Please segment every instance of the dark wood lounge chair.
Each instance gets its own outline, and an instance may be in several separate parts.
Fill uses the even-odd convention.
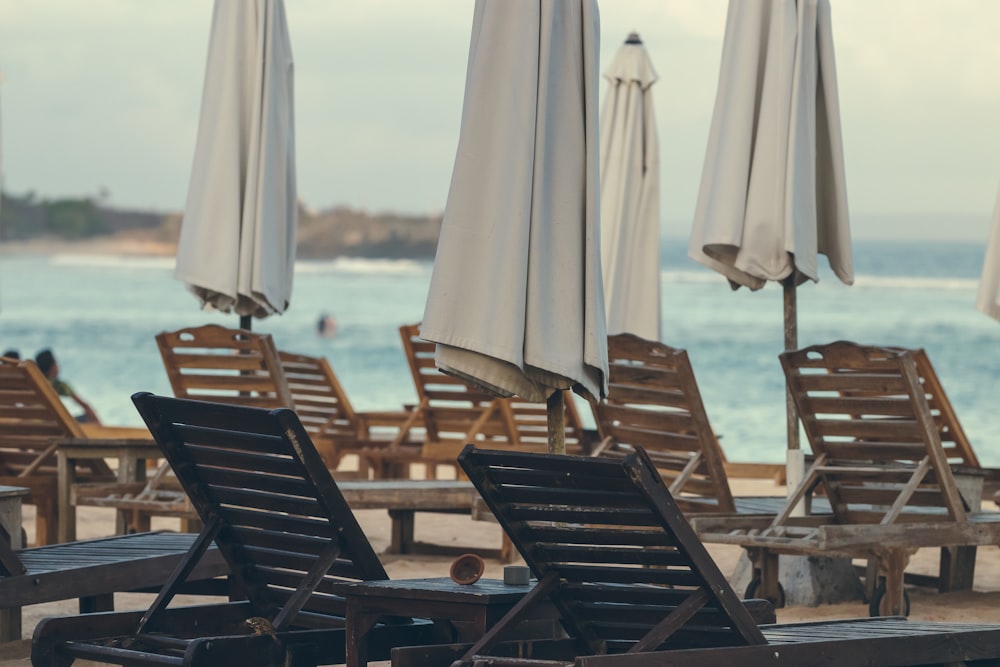
[[[181,564],[146,612],[93,614],[87,617],[48,618],[38,625],[33,638],[32,661],[36,667],[66,665],[78,657],[123,665],[313,665],[344,661],[344,600],[330,591],[337,582],[386,579],[386,573],[331,476],[294,412],[137,394],[132,398],[205,525]],[[246,601],[194,606],[169,607],[181,580],[201,559],[213,540],[231,569],[236,589],[246,593]],[[382,654],[395,645],[421,644],[431,625],[393,618],[374,630]]]
[[[1000,626],[912,623],[896,618],[759,626],[736,595],[684,517],[649,457],[640,448],[622,459],[588,458],[478,450],[470,445],[460,456],[460,462],[538,579],[534,589],[475,645],[395,649],[393,666],[477,665],[610,667],[814,665],[866,666],[959,664],[1000,660]],[[547,597],[558,610],[568,637],[563,640],[520,640],[510,634],[516,622]]]
[[[59,600],[78,598],[80,613],[114,610],[113,593],[118,592],[158,589],[166,582],[195,539],[195,535],[165,531],[160,531],[72,542],[22,549],[11,549],[9,535],[0,535],[0,642],[21,639],[21,607]],[[212,548],[189,576],[191,582],[204,582],[227,575],[228,567],[218,551]],[[221,595],[225,592],[224,581],[213,590]],[[206,586],[199,589],[208,592],[213,589]]]
[[[842,341],[779,355],[815,459],[781,513],[767,521],[696,519],[703,540],[746,547],[761,585],[756,593],[762,597],[778,597],[778,554],[842,556],[867,559],[871,615],[909,613],[904,586],[904,571],[910,555],[920,547],[940,547],[942,551],[939,585],[944,591],[971,587],[976,545],[1000,544],[1000,513],[979,510],[983,477],[975,470],[956,477],[941,439],[941,427],[932,410],[915,354],[908,350],[861,345]],[[832,515],[793,517],[792,506],[821,487],[831,505]]]

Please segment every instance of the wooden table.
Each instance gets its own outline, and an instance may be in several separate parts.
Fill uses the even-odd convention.
[[[139,482],[145,480],[147,460],[154,460],[163,456],[154,439],[134,438],[89,438],[61,440],[57,444],[58,512],[58,538],[61,543],[76,540],[76,508],[71,502],[71,489],[76,480],[75,469],[80,460],[100,458],[118,460],[117,481],[122,482]],[[124,533],[126,528],[126,515],[118,511],[116,519],[116,533]]]
[[[504,584],[502,580],[482,579],[471,585],[460,585],[446,577],[442,578],[356,582],[334,585],[334,592],[346,598],[346,667],[361,667],[367,664],[367,645],[366,636],[380,618],[388,616],[431,618],[445,633],[442,642],[475,642],[534,587],[534,582],[521,586]]]
[[[395,554],[427,553],[452,554],[474,551],[482,555],[495,556],[497,550],[486,550],[476,547],[453,547],[415,541],[414,529],[415,513],[420,512],[471,514],[474,500],[480,495],[469,481],[405,480],[350,480],[338,482],[338,486],[352,510],[367,509],[386,509],[392,521],[391,541],[386,553]]]

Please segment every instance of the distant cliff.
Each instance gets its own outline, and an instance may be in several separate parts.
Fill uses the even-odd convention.
[[[0,206],[0,242],[30,241],[44,238],[65,242],[92,242],[99,239],[135,239],[176,246],[182,214],[120,209],[104,205],[93,199],[36,199],[31,195],[18,197],[4,194]],[[433,259],[441,224],[441,216],[418,216],[389,213],[372,214],[346,207],[338,207],[313,213],[303,207],[299,210],[298,259],[326,259],[342,257]]]

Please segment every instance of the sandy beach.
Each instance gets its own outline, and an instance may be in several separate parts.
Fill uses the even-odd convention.
[[[1000,623],[1000,552],[995,548],[981,548],[978,553],[974,591],[940,595],[932,589],[908,587],[912,606],[910,618],[914,619],[962,622]],[[384,510],[359,510],[356,514],[366,534],[381,557],[388,573],[394,579],[447,576],[452,557],[411,555],[403,556],[383,554],[390,540],[390,519]],[[495,548],[501,544],[500,526],[490,522],[475,521],[465,516],[434,514],[419,514],[415,525],[418,540],[444,545]],[[76,600],[68,600],[24,608],[23,618],[23,640],[0,645],[0,667],[30,666],[30,638],[34,627],[41,618],[52,615],[66,615],[77,613]],[[777,610],[779,622],[823,619],[867,617],[867,605],[860,601],[849,603],[827,604],[814,607],[792,606]],[[113,533],[113,512],[97,508],[79,508],[78,513],[78,533],[80,538],[97,537]],[[774,495],[784,493],[784,488],[767,479],[735,479],[730,481],[736,495]],[[725,574],[730,575],[738,567],[741,549],[724,545],[708,545],[709,550]],[[922,549],[913,556],[909,571],[935,575],[938,564],[938,552],[934,549]],[[117,594],[116,609],[143,609],[152,601],[152,596],[143,594]],[[502,578],[503,562],[487,559],[486,578]],[[25,507],[23,522],[33,540],[33,508]],[[153,528],[176,529],[176,519],[155,519]],[[93,663],[77,661],[76,665],[89,665]],[[192,602],[193,597],[178,602]]]

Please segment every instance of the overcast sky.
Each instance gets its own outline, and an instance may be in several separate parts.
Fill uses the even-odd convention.
[[[39,197],[94,196],[105,189],[113,205],[179,211],[185,200],[196,133],[212,5],[211,0],[0,0],[0,130],[4,189],[17,195],[34,190]],[[1000,180],[1000,38],[1000,3],[995,0],[831,0],[850,203],[855,236],[877,237],[902,232],[917,236],[954,235],[985,240]],[[446,197],[458,134],[473,4],[471,0],[285,0],[295,61],[297,167],[299,195],[312,209],[344,204],[376,211],[439,213]],[[692,217],[715,95],[727,4],[724,0],[602,0],[602,71],[630,30],[639,31],[661,78],[654,86],[661,147],[663,216],[668,234],[686,235]]]

